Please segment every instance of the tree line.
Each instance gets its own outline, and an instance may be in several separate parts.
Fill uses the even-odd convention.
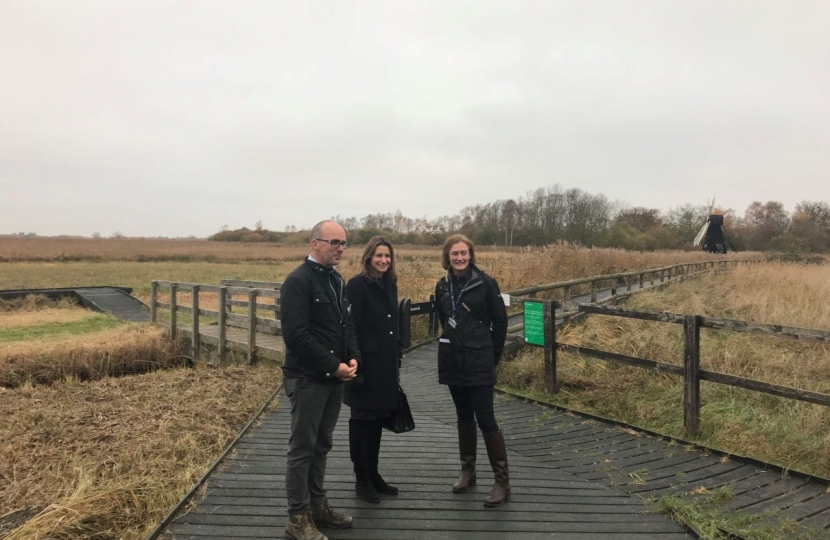
[[[402,244],[439,245],[448,234],[460,232],[482,245],[513,246],[545,245],[560,242],[568,242],[588,246],[625,248],[631,250],[694,249],[691,243],[711,212],[711,205],[682,204],[665,212],[653,208],[631,207],[600,194],[592,194],[577,188],[567,189],[555,185],[534,190],[523,197],[464,207],[458,214],[431,219],[406,217],[400,212],[370,214],[361,218],[332,216],[348,230],[352,243],[362,244],[375,235],[385,235],[393,242]],[[749,205],[741,216],[731,209],[723,210],[725,227],[733,246],[739,250],[770,250],[824,252],[830,250],[830,205],[825,202],[802,201],[790,214],[781,202],[771,201],[764,203],[756,201]],[[309,231],[299,231],[291,225],[283,232],[265,230],[259,221],[255,227],[232,230],[225,227],[209,240],[226,241],[296,243],[307,243]]]

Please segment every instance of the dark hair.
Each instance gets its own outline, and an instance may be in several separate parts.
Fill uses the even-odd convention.
[[[474,266],[476,262],[475,253],[475,243],[464,235],[460,234],[455,234],[448,237],[443,244],[441,266],[446,270],[450,269],[449,251],[452,246],[460,242],[466,243],[470,256],[470,265]]]
[[[395,268],[395,264],[394,249],[390,241],[380,236],[373,236],[367,243],[362,255],[361,275],[374,279],[379,279],[386,276],[393,282],[397,281],[397,276]],[[390,252],[390,266],[384,274],[378,273],[371,265],[371,260],[379,246],[386,246]]]

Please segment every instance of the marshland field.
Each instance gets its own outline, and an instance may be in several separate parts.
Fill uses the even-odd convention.
[[[0,512],[0,538],[142,538],[189,489],[279,385],[280,371],[273,363],[211,367],[186,359],[179,344],[164,339],[163,329],[147,324],[126,324],[68,303],[31,299],[0,304]],[[0,289],[113,285],[133,288],[133,294],[147,303],[152,279],[215,284],[224,278],[281,281],[307,253],[305,247],[181,240],[0,238]],[[830,265],[765,262],[674,284],[662,290],[635,294],[626,305],[645,310],[689,313],[826,330],[830,329]],[[545,396],[541,349],[530,349],[500,366],[500,385],[579,410],[607,416],[673,436],[688,438],[682,431],[682,389],[679,378],[564,354],[559,357],[560,393]],[[830,477],[830,409],[702,382],[702,435],[694,442],[820,475]],[[687,251],[635,252],[560,244],[541,248],[478,249],[478,264],[498,280],[503,290],[602,274],[714,259],[713,255]],[[830,394],[830,349],[827,345],[703,329],[701,335],[703,368]],[[682,336],[677,325],[595,316],[561,331],[559,341],[672,363],[682,362]],[[441,273],[439,248],[402,246],[397,251],[400,297],[426,301]],[[347,279],[357,272],[361,247],[349,249],[339,269]],[[764,258],[759,253],[739,253],[728,258]]]

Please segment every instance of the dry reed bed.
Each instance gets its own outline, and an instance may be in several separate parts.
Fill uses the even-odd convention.
[[[626,307],[648,310],[688,313],[825,330],[830,330],[830,304],[822,300],[830,297],[830,267],[767,264],[737,269],[730,273],[710,275],[671,286],[661,292],[646,292],[632,297]],[[702,443],[716,447],[830,477],[830,408],[788,400],[708,382],[702,382]],[[559,365],[560,395],[547,397],[567,406],[623,420],[675,436],[686,437],[682,429],[682,387],[681,378],[562,353]],[[812,344],[784,338],[703,329],[701,333],[701,359],[704,369],[830,394],[830,345]],[[678,364],[682,363],[683,345],[682,330],[678,325],[592,315],[584,324],[565,328],[558,337],[561,342]],[[544,372],[540,350],[528,351],[501,368],[501,383],[543,393]]]
[[[0,237],[0,262],[130,261],[139,262],[168,261],[181,261],[186,262],[200,260],[216,262],[227,261],[267,261],[300,260],[309,251],[306,245],[283,245],[271,243],[225,242],[191,239],[117,238],[102,239],[45,237],[37,238]],[[410,251],[428,253],[436,250],[426,247],[415,246]],[[360,246],[355,246],[352,251],[362,251]]]
[[[0,311],[0,329],[44,324],[49,323],[63,323],[79,321],[85,319],[96,316],[96,314],[82,307],[73,307],[71,308],[47,308],[38,311],[22,312],[4,312]]]
[[[281,281],[308,252],[307,246],[288,246],[191,240],[139,239],[75,239],[2,237],[0,243],[0,289],[104,285],[132,286],[144,298],[149,292],[149,282],[154,279],[217,284],[223,278]],[[479,265],[494,275],[505,289],[620,271],[650,268],[675,263],[714,260],[714,256],[694,251],[630,252],[619,249],[593,249],[565,243],[550,246],[521,248],[478,247]],[[440,247],[399,246],[397,252],[403,292],[414,299],[425,299],[442,273],[440,266]],[[348,278],[358,272],[362,246],[355,246],[345,252],[341,273]],[[758,254],[738,254],[740,258]]]
[[[132,324],[89,334],[64,336],[54,339],[31,341],[18,341],[0,344],[0,387],[13,388],[26,384],[47,384],[73,377],[83,380],[96,380],[106,377],[140,373],[182,365],[186,360],[179,352],[179,345],[164,338],[162,328],[145,325]]]
[[[0,515],[27,508],[34,517],[7,536],[7,540],[59,538],[143,538],[190,487],[256,411],[279,383],[279,370],[265,365],[252,368],[244,367],[182,369],[83,383],[73,380],[48,386],[27,386],[14,390],[0,390]]]
[[[68,238],[30,238],[0,237],[0,262],[23,262],[27,261],[44,262],[89,261],[134,261],[138,262],[161,261],[190,261],[194,260],[231,261],[279,260],[283,258],[300,258],[306,250],[303,246],[282,246],[278,247],[274,244],[262,243],[218,242],[190,239],[185,240],[136,238],[100,239]]]

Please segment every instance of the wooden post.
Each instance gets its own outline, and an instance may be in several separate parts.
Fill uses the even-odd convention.
[[[151,322],[156,324],[157,320],[157,307],[158,299],[157,301],[158,287],[158,281],[152,281],[151,284],[150,307],[151,315]]]
[[[571,286],[565,286],[563,290],[563,300],[565,301],[569,301],[571,297]]]
[[[248,314],[249,318],[248,337],[248,354],[249,364],[254,364],[256,356],[256,342],[257,310],[257,289],[250,289],[248,292]]]
[[[199,296],[200,286],[195,284],[192,288],[192,299],[191,303],[192,317],[192,329],[191,354],[195,360],[199,358],[200,354],[200,339],[199,316]]]
[[[700,380],[699,376],[700,364],[700,317],[695,315],[686,315],[684,322],[684,334],[685,338],[684,351],[684,424],[687,434],[691,436],[698,436],[700,432]]]
[[[665,280],[665,270],[660,269],[660,281],[662,284]]]
[[[177,337],[177,283],[171,283],[170,288],[170,339],[174,341]]]
[[[644,285],[644,273],[640,273],[639,276],[639,289],[642,290]]]
[[[218,329],[219,333],[218,338],[218,352],[220,365],[226,361],[227,348],[226,338],[227,328],[227,313],[226,309],[227,291],[226,285],[219,288],[218,313]]]
[[[553,394],[558,393],[557,369],[557,352],[554,308],[551,301],[544,301],[543,313],[544,325],[545,359],[545,382],[546,392]]]
[[[592,281],[591,284],[591,303],[596,303],[597,299],[596,281]]]
[[[617,286],[618,282],[618,278],[614,277],[616,278],[612,278],[612,282],[610,290],[611,296],[616,296]]]
[[[626,284],[626,291],[629,292],[632,290],[632,286],[631,281],[632,283],[632,277],[630,276],[626,276],[625,280]]]

